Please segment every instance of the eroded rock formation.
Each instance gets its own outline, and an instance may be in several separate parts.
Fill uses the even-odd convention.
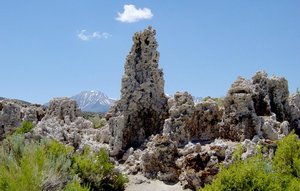
[[[169,117],[165,121],[163,132],[165,136],[166,135],[170,136],[172,140],[176,141],[179,147],[186,145],[189,141],[196,142],[210,141],[219,137],[219,129],[218,124],[221,120],[222,116],[222,110],[214,100],[210,99],[203,101],[201,101],[195,105],[194,104],[192,97],[189,93],[185,92],[176,92],[173,98],[168,99],[169,111]]]
[[[220,125],[220,133],[222,137],[238,141],[241,141],[245,139],[252,139],[256,134],[262,138],[267,138],[272,140],[276,140],[287,134],[289,131],[288,123],[294,120],[291,120],[292,113],[297,113],[297,107],[295,106],[293,112],[291,109],[291,104],[289,104],[289,94],[287,81],[284,78],[274,77],[269,78],[265,72],[257,72],[250,81],[240,77],[233,83],[225,99],[224,104],[225,109],[222,122]],[[296,114],[294,118],[297,119]]]
[[[297,129],[299,124],[300,108],[299,110],[300,97],[298,93],[289,97],[287,84],[284,78],[273,77],[269,78],[265,72],[259,72],[250,80],[239,77],[232,85],[221,106],[216,100],[210,99],[203,100],[195,105],[191,95],[186,92],[177,92],[173,97],[168,99],[169,116],[165,121],[162,134],[156,135],[145,141],[144,145],[139,149],[135,151],[133,147],[127,151],[124,158],[123,170],[128,173],[133,173],[142,172],[146,177],[159,179],[168,182],[175,182],[180,181],[184,187],[194,190],[210,182],[219,171],[219,164],[221,163],[227,166],[234,161],[233,153],[240,141],[243,148],[241,158],[245,159],[257,153],[257,145],[264,145],[266,149],[264,151],[264,156],[270,158],[274,155],[274,151],[276,147],[274,140],[277,140],[288,134],[292,128]],[[295,127],[291,127],[290,123],[295,125]]]
[[[295,131],[299,136],[300,134],[300,93],[295,93],[289,97],[290,113],[290,128],[295,130]]]
[[[156,31],[150,27],[141,32],[135,33],[133,37],[133,45],[129,54],[126,59],[125,68],[125,72],[122,78],[121,98],[110,111],[107,117],[112,138],[111,137],[110,144],[113,149],[110,155],[117,155],[123,152],[130,147],[137,147],[141,145],[147,137],[153,134],[159,133],[162,131],[164,120],[167,116],[167,99],[164,93],[164,82],[162,70],[158,68],[159,54],[157,50],[156,51],[158,45],[155,38]]]
[[[4,99],[0,100],[0,140],[4,138],[7,135],[12,133],[20,126],[22,121],[28,121],[32,122],[35,126],[44,116],[45,114],[45,108],[40,105],[36,105],[28,103],[25,103],[17,100],[7,99]]]
[[[55,98],[51,100],[45,116],[37,125],[32,132],[27,134],[27,138],[32,138],[36,139],[45,138],[50,138],[55,139],[61,142],[74,147],[76,149],[83,149],[85,145],[90,146],[93,150],[98,151],[100,147],[104,147],[100,142],[100,130],[93,128],[93,123],[81,117],[81,112],[75,101],[68,98]]]
[[[183,146],[188,143],[190,139],[190,135],[189,133],[191,128],[190,123],[191,120],[195,109],[193,100],[191,95],[186,92],[176,92],[176,93],[172,99],[171,97],[168,101],[169,109],[169,118],[165,120],[164,127],[163,131],[164,135],[170,136],[171,139],[177,142],[178,146]]]

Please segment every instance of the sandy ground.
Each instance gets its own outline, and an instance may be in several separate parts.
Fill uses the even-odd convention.
[[[136,175],[128,175],[129,181],[129,182],[126,187],[125,191],[191,191],[188,189],[183,189],[180,184],[181,183],[178,183],[174,185],[169,185],[164,183],[164,182],[157,180],[150,180],[144,177],[143,175],[138,174]]]

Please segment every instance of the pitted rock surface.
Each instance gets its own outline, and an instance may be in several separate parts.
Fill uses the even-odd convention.
[[[172,140],[176,141],[179,146],[183,146],[189,142],[190,138],[189,131],[190,133],[190,122],[193,116],[195,108],[194,109],[194,104],[192,96],[186,92],[176,92],[173,98],[168,99],[169,111],[169,118],[165,120],[163,131],[164,136],[165,135],[169,135]]]
[[[66,97],[64,98],[54,98],[51,100],[45,116],[43,120],[46,120],[52,118],[57,118],[58,120],[62,120],[66,123],[68,123],[73,122],[76,118],[81,116],[81,112],[80,109],[77,105],[76,101],[70,99]]]
[[[284,78],[274,77],[269,78],[265,72],[257,72],[250,81],[240,77],[233,83],[225,99],[224,104],[225,109],[222,122],[220,124],[220,133],[221,137],[237,141],[242,141],[245,139],[251,139],[256,135],[273,140],[279,139],[287,133],[285,132],[290,130],[286,122],[297,121],[297,115],[295,114],[293,118],[296,120],[291,120],[292,112],[297,114],[297,106],[292,111],[289,102],[289,94],[287,82]]]
[[[144,151],[141,157],[142,163],[141,162],[144,175],[149,178],[157,178],[160,180],[165,181],[171,183],[177,182],[179,173],[175,163],[177,156],[178,158],[177,144],[171,140],[168,136],[160,135],[156,135],[147,143],[147,147]]]
[[[290,112],[290,127],[291,129],[295,129],[295,131],[299,136],[300,134],[300,93],[294,93],[296,94],[292,94],[289,98]]]
[[[93,149],[93,150],[98,151],[101,147],[105,147],[100,143],[100,130],[93,128],[93,123],[81,117],[81,112],[75,101],[68,98],[55,98],[51,100],[45,116],[37,125],[32,132],[26,134],[27,138],[35,138],[33,139],[48,138],[55,139],[61,142],[74,147],[77,150],[81,150],[86,145]]]
[[[177,142],[179,147],[181,147],[191,141],[194,142],[210,141],[215,139],[219,137],[219,128],[218,123],[221,122],[223,110],[220,109],[218,105],[214,100],[210,99],[205,101],[201,101],[195,105],[194,104],[192,97],[189,93],[185,92],[176,92],[173,98],[168,99],[169,111],[169,118],[165,120],[164,128],[163,131],[164,135],[170,135],[171,139]]]
[[[8,134],[14,131],[16,128],[20,126],[22,120],[21,119],[21,108],[18,104],[11,102],[7,102],[2,100],[1,102],[0,100],[0,140],[1,140]]]
[[[223,113],[223,109],[221,109],[217,102],[211,99],[207,99],[209,100],[202,101],[195,105],[195,108],[193,116],[191,120],[191,125],[189,129],[190,139],[190,141],[196,142],[196,141],[200,142],[213,140],[219,137],[219,128],[218,124],[221,122]]]
[[[156,50],[158,46],[157,42],[155,38],[156,31],[150,27],[141,32],[137,32],[133,37],[133,45],[129,54],[126,59],[125,68],[125,72],[122,78],[121,98],[107,115],[109,122],[112,137],[110,144],[113,149],[110,155],[118,155],[124,153],[125,150],[131,147],[137,147],[141,145],[148,136],[159,133],[162,131],[164,120],[167,116],[167,99],[164,93],[164,85],[163,72],[158,66],[159,56],[159,52]],[[120,126],[122,130],[117,130]]]
[[[35,125],[44,117],[45,113],[45,108],[43,107],[44,106],[27,103],[22,102],[17,100],[9,99],[4,99],[0,100],[0,140],[6,137],[6,135],[13,133],[17,128],[21,126],[22,121],[29,121],[33,123]]]

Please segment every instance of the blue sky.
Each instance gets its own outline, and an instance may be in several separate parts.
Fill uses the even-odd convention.
[[[222,0],[205,1],[199,0],[180,1],[168,0],[161,1],[155,0],[117,1],[91,0],[87,1],[55,0],[48,1],[32,0],[23,1],[19,0],[0,1],[0,69],[1,73],[0,96],[21,99],[37,103],[45,103],[53,97],[66,96],[71,96],[83,90],[100,90],[114,98],[118,98],[120,94],[121,77],[123,73],[125,59],[132,45],[132,36],[136,31],[140,31],[151,24],[157,31],[157,38],[161,55],[160,64],[164,71],[166,93],[171,94],[177,91],[189,91],[192,95],[201,97],[210,96],[217,97],[226,95],[228,88],[239,75],[250,79],[257,70],[266,70],[270,75],[283,76],[289,81],[290,92],[295,92],[300,85],[299,75],[300,67],[300,1],[296,0],[230,0],[226,1]],[[124,5],[134,5],[139,15],[132,21],[124,15],[123,20],[117,14],[124,14]],[[132,15],[129,10],[126,14]]]

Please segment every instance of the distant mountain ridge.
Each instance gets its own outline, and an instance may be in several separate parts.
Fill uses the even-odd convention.
[[[76,101],[79,107],[80,107],[82,111],[93,112],[107,112],[114,103],[116,100],[113,99],[108,97],[107,95],[100,91],[92,90],[90,91],[83,91],[78,94],[71,97],[70,98]]]
[[[0,97],[0,100],[9,100],[15,103],[22,105],[31,105],[32,103],[22,100],[18,99],[13,99],[2,97]],[[39,105],[38,103],[37,105]]]

